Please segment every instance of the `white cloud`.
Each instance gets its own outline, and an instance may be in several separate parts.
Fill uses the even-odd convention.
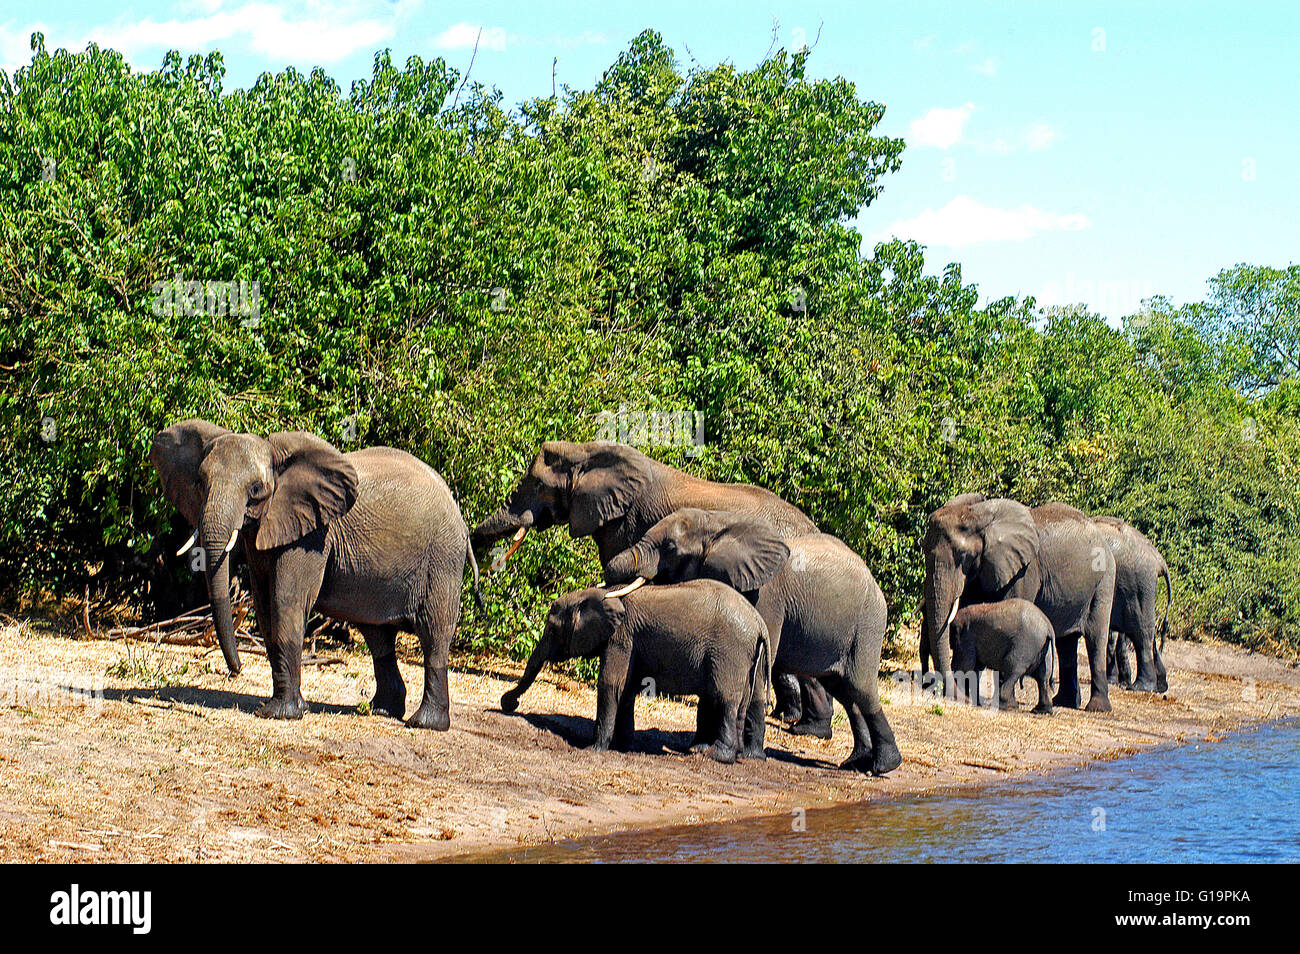
[[[481,26],[462,22],[451,26],[433,40],[433,45],[437,48],[445,50],[472,50],[477,44],[480,49],[486,49],[502,53],[507,47],[507,35],[504,28],[497,26]]]
[[[938,210],[928,209],[913,218],[896,221],[872,241],[877,242],[895,236],[916,241],[925,245],[958,248],[986,242],[1005,241],[1025,241],[1042,232],[1059,231],[1078,231],[1092,225],[1085,213],[1058,214],[1041,210],[1025,203],[1013,209],[1003,209],[987,206],[965,195],[960,195]]]
[[[375,49],[396,35],[396,28],[423,0],[280,0],[276,3],[259,0],[229,6],[222,0],[187,0],[175,6],[181,16],[160,21],[148,16],[138,20],[121,19],[93,27],[80,37],[57,36],[47,29],[47,48],[83,49],[87,41],[114,48],[133,61],[161,50],[204,51],[233,42],[241,42],[257,52],[284,62],[334,63],[362,49]],[[34,26],[16,33],[8,23],[0,28],[0,63],[28,62],[27,35]],[[21,49],[13,37],[21,35]],[[22,54],[15,60],[15,50]]]
[[[991,56],[976,64],[971,67],[972,71],[985,76],[991,77],[996,75],[998,67],[998,60]]]
[[[926,114],[909,125],[908,142],[912,145],[946,149],[960,141],[965,126],[974,110],[973,103],[968,103],[963,106],[951,109],[939,108],[931,108]]]
[[[1041,151],[1051,146],[1058,136],[1057,131],[1047,123],[1041,121],[1034,124],[1027,133],[1025,139],[1027,147],[1032,151]]]

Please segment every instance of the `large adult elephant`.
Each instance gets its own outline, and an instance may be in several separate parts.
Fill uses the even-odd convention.
[[[1122,686],[1129,681],[1128,662],[1121,640],[1125,636],[1133,642],[1137,655],[1137,677],[1125,687],[1135,691],[1164,692],[1168,690],[1167,673],[1156,638],[1158,633],[1164,638],[1172,599],[1172,583],[1167,563],[1151,541],[1138,530],[1117,517],[1099,516],[1092,519],[1106,538],[1115,559],[1116,575],[1110,630],[1121,638],[1111,640],[1111,653],[1117,680]],[[1157,626],[1157,604],[1161,577],[1165,580],[1167,596],[1163,617]]]
[[[301,656],[305,624],[312,610],[357,625],[371,650],[377,686],[372,711],[399,718],[405,714],[405,688],[396,663],[395,640],[398,629],[412,630],[420,636],[425,666],[424,700],[407,721],[409,726],[445,730],[450,726],[446,660],[459,617],[461,583],[467,556],[477,574],[465,524],[445,481],[431,468],[407,453],[383,446],[345,454],[317,436],[300,432],[275,433],[267,437],[236,433],[202,420],[186,420],[157,433],[149,456],[160,476],[164,493],[196,530],[191,540],[201,546],[218,640],[231,674],[241,672],[229,599],[231,551],[241,538],[249,565],[254,608],[273,674],[274,695],[255,712],[261,717],[294,719],[302,717]]]
[[[629,445],[602,441],[582,443],[546,441],[504,504],[475,528],[472,536],[475,547],[484,547],[513,533],[511,545],[492,567],[498,570],[522,543],[527,532],[567,524],[571,537],[593,537],[603,569],[614,555],[637,542],[657,521],[685,507],[727,511],[766,519],[781,535],[799,536],[818,532],[815,523],[801,510],[769,491],[749,484],[714,482],[700,479],[655,460]],[[779,708],[802,710],[802,716],[791,731],[829,738],[832,711],[828,695],[814,680],[806,680],[804,705],[783,695],[793,690],[788,682],[776,682]]]
[[[1088,650],[1091,684],[1088,711],[1110,711],[1106,670],[1106,651],[1115,582],[1115,561],[1103,532],[1085,513],[1057,502],[1031,509],[1016,501],[1000,498],[947,505],[931,514],[923,544],[925,561],[924,620],[930,651],[947,693],[953,689],[949,627],[962,599],[984,603],[1014,596],[1034,602],[1051,620],[1056,637],[1060,670],[1060,687],[1053,704],[1076,709],[1081,705],[1077,657],[1077,638],[1083,636]]]

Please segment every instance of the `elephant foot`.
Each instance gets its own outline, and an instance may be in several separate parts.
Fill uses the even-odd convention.
[[[855,771],[870,775],[873,759],[873,750],[869,748],[855,748],[847,758],[839,765],[839,769],[847,771]]]
[[[438,731],[448,731],[450,724],[449,711],[437,711],[432,706],[422,703],[419,709],[405,722],[409,728],[427,729]]]
[[[902,764],[902,758],[897,746],[890,742],[883,742],[876,746],[871,768],[872,775],[883,776],[896,769]]]
[[[737,753],[734,747],[719,745],[721,744],[715,742],[707,747],[703,753],[706,757],[723,764],[732,764],[736,762],[737,758]]]
[[[1092,694],[1084,711],[1108,713],[1112,711],[1112,707],[1108,697],[1096,694]]]
[[[511,692],[507,692],[501,696],[500,703],[501,710],[506,713],[513,713],[518,708],[518,697]]]
[[[1059,707],[1074,709],[1080,708],[1081,700],[1077,693],[1068,693],[1064,690],[1060,690],[1053,699],[1053,705]]]
[[[590,751],[599,752],[607,752],[610,748],[610,744],[611,743],[597,739],[588,747]]]
[[[801,718],[802,712],[801,707],[778,704],[771,713],[771,717],[778,721],[795,723]]]
[[[748,743],[738,758],[746,760],[759,761],[766,761],[766,753],[764,747]]]
[[[821,739],[828,739],[832,738],[831,722],[827,721],[802,721],[787,727],[786,731],[794,735],[806,735]]]
[[[1015,700],[1007,701],[999,700],[998,708],[1003,711],[1018,711],[1021,707],[1020,703]]]
[[[704,751],[709,748],[710,743],[703,741],[692,741],[688,748],[689,753],[699,753]]]
[[[1053,707],[1050,703],[1040,703],[1032,709],[1031,712],[1037,714],[1052,715],[1054,710]]]
[[[374,715],[402,720],[405,714],[405,696],[392,695],[381,698],[378,694],[371,701],[371,711]]]
[[[1166,676],[1160,674],[1156,680],[1155,692],[1160,693],[1164,693],[1168,691],[1168,682]]]
[[[302,719],[305,707],[301,697],[294,700],[274,697],[261,705],[253,713],[260,718],[288,720]]]
[[[1140,692],[1156,692],[1156,680],[1152,679],[1140,679],[1122,687],[1129,691]]]

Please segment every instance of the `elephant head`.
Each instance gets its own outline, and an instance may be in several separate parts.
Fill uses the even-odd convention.
[[[658,522],[635,544],[615,556],[607,566],[606,579],[609,584],[656,582],[670,583],[699,578],[718,580],[741,592],[756,590],[773,578],[790,559],[790,549],[779,534],[767,522],[757,518],[721,511],[710,511],[688,508],[676,511]]]
[[[533,462],[503,506],[481,523],[472,533],[475,546],[488,544],[513,532],[512,546],[493,563],[492,569],[499,569],[518,548],[529,529],[544,530],[554,525],[567,523],[572,538],[587,536],[622,517],[650,483],[651,459],[628,445],[605,442],[578,443],[551,441],[544,443]]]
[[[951,645],[949,628],[957,612],[962,595],[972,584],[985,595],[1001,595],[1038,556],[1039,536],[1031,511],[1020,503],[1009,499],[975,500],[963,496],[931,514],[923,544],[925,558],[924,627],[936,669],[947,681],[952,671]]]
[[[525,671],[516,687],[501,696],[501,709],[506,712],[515,712],[520,697],[531,685],[545,663],[575,658],[596,656],[601,653],[623,621],[626,610],[620,596],[631,589],[609,590],[597,587],[569,593],[555,601],[548,612],[542,635],[527,661]]]
[[[235,639],[230,599],[230,554],[242,530],[259,551],[283,547],[339,518],[356,500],[357,474],[352,464],[333,446],[311,434],[299,432],[274,433],[265,439],[251,434],[237,434],[204,421],[188,419],[156,434],[149,458],[159,473],[164,493],[196,530],[181,552],[197,542],[203,550],[205,570],[218,641],[232,676],[241,670]]]

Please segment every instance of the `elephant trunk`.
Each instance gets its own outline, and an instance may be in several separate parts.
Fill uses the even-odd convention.
[[[480,523],[473,531],[471,537],[473,545],[477,548],[487,545],[526,526],[524,520],[521,516],[511,513],[507,508],[503,506]]]
[[[544,633],[532,652],[527,662],[525,670],[516,687],[506,692],[501,698],[501,709],[505,712],[513,712],[517,708],[519,699],[529,688],[546,662],[550,660],[552,649],[552,640],[549,634]]]
[[[945,688],[952,677],[952,660],[950,640],[950,625],[956,612],[964,581],[961,572],[954,567],[945,567],[937,560],[930,568],[926,578],[925,593],[924,627],[929,637],[929,652],[937,672],[944,677]]]
[[[231,546],[242,521],[238,502],[209,498],[201,519],[199,536],[204,553],[206,573],[213,619],[219,644],[231,675],[238,675],[242,668],[237,649],[232,612],[230,586]]]
[[[609,588],[629,583],[639,577],[648,581],[655,579],[659,571],[658,548],[648,545],[643,541],[624,550],[613,557],[605,569],[605,583]]]

